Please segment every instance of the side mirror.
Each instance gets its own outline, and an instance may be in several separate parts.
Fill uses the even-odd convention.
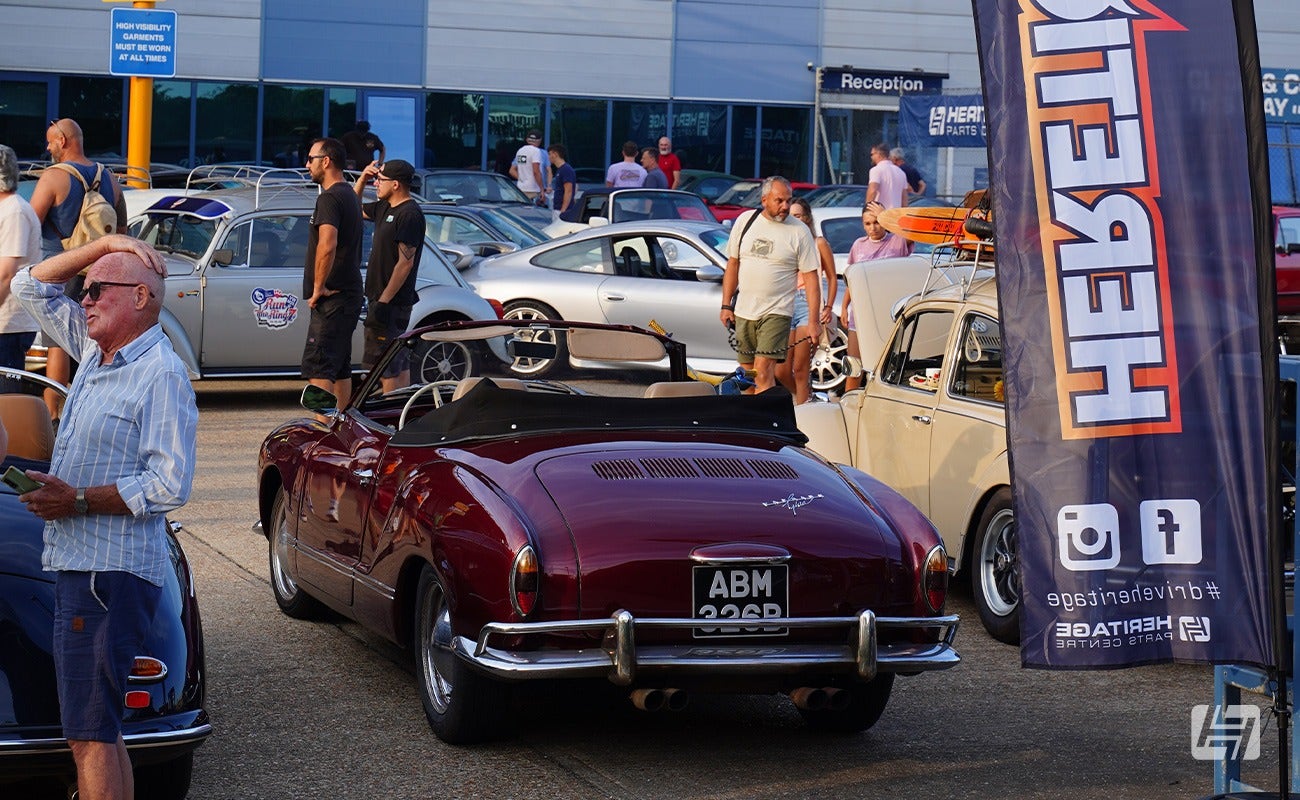
[[[214,251],[211,259],[212,263],[222,266],[229,266],[234,263],[235,257],[234,250],[229,248],[222,248]]]
[[[520,249],[519,246],[511,242],[489,241],[481,241],[466,244],[465,246],[471,249],[478,256],[485,257],[514,252]]]
[[[1286,244],[1285,251],[1287,255],[1292,255],[1300,253],[1300,242],[1290,242]]]
[[[609,217],[597,216],[592,216],[589,221],[589,225],[594,228],[611,224]]]
[[[698,282],[721,283],[724,276],[724,270],[712,264],[708,264],[699,267],[694,270],[695,274],[695,278]]]
[[[307,410],[319,414],[332,413],[338,410],[337,400],[332,393],[313,384],[308,384],[303,390],[300,400],[301,406]]]

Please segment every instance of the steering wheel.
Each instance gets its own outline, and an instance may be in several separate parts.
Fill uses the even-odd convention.
[[[403,407],[399,419],[398,430],[404,428],[409,413],[418,399],[427,393],[433,393],[434,409],[442,406],[444,402],[442,390],[448,390],[448,400],[458,384],[457,380],[437,380],[424,385],[417,389],[406,402]]]

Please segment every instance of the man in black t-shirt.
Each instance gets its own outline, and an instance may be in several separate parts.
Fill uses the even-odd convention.
[[[363,290],[360,268],[362,225],[360,202],[343,179],[344,149],[342,143],[332,137],[312,141],[306,161],[311,178],[322,187],[311,219],[302,293],[311,309],[309,329],[302,362],[302,375],[311,383],[333,393],[341,409],[351,396],[352,337],[363,305]]]
[[[378,201],[361,205],[364,217],[373,221],[375,226],[367,269],[365,293],[369,306],[364,332],[363,366],[369,371],[377,364],[391,341],[407,329],[417,297],[415,285],[425,236],[425,218],[418,204],[411,199],[410,186],[414,176],[414,167],[404,160],[394,159],[381,165],[369,164],[353,187],[360,198],[367,183],[374,180]],[[381,378],[382,388],[385,393],[410,385],[409,352],[403,348],[386,365]]]

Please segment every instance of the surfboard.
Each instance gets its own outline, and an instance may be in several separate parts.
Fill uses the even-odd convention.
[[[930,244],[943,244],[952,242],[963,235],[963,225],[971,209],[956,207],[903,207],[886,209],[878,215],[878,220],[885,229],[914,242]]]

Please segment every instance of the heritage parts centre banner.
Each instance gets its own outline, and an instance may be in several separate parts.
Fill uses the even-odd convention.
[[[1272,265],[1267,186],[1253,12],[1249,0],[973,0],[983,74],[1007,390],[1008,429],[1022,581],[1022,663],[1038,668],[1099,668],[1167,661],[1273,663],[1268,557],[1277,457],[1266,386],[1274,386]]]

